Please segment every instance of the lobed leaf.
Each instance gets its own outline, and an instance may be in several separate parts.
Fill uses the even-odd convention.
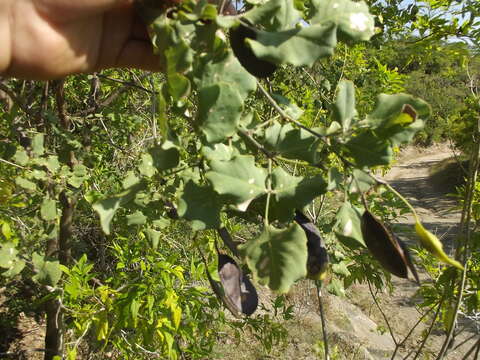
[[[220,227],[220,211],[222,207],[222,204],[217,193],[209,186],[201,186],[190,180],[185,185],[180,194],[177,212],[180,217],[191,221],[193,230],[200,230],[216,228]]]
[[[210,163],[211,170],[206,173],[206,178],[211,182],[213,187],[216,192],[222,195],[226,195],[231,198],[233,202],[240,211],[245,211],[252,200],[261,195],[266,194],[266,188],[265,183],[267,175],[265,169],[259,168],[255,166],[255,160],[253,156],[238,155],[229,161],[212,160]]]
[[[268,285],[270,289],[283,293],[288,292],[290,288],[296,280],[306,276],[307,254],[306,235],[300,226],[296,224],[292,224],[288,228],[282,229],[277,229],[267,224],[260,236],[240,246],[239,249],[245,257],[247,264],[255,277],[260,282]]]
[[[222,82],[206,87],[200,89],[198,95],[199,100],[198,119],[199,126],[201,130],[205,135],[208,142],[213,143],[220,142],[235,134],[241,115],[243,108],[243,101],[238,91],[234,87],[227,83]]]

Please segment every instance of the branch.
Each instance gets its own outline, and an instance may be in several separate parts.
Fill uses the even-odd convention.
[[[316,281],[315,283],[317,288],[317,296],[322,326],[322,334],[324,342],[324,344],[325,360],[329,360],[328,336],[327,332],[325,316],[322,299],[321,286],[322,283],[320,281]]]
[[[376,297],[374,293],[373,292],[370,281],[367,278],[367,282],[370,293],[376,305],[385,321],[392,339],[396,346],[398,346],[398,343],[395,337],[392,329],[386,315],[380,306]]]

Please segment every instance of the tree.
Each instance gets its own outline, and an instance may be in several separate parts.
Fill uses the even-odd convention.
[[[374,21],[365,4],[348,0],[297,2],[283,0],[247,1],[239,16],[220,16],[217,7],[204,1],[187,0],[158,8],[150,1],[140,2],[140,10],[151,31],[153,44],[166,67],[165,75],[110,72],[44,84],[12,80],[1,86],[15,104],[4,109],[2,156],[1,228],[4,239],[0,252],[6,281],[32,275],[47,313],[46,360],[65,354],[75,359],[82,339],[88,336],[90,348],[118,352],[124,358],[154,355],[176,359],[186,353],[193,358],[206,357],[214,341],[214,324],[229,322],[215,311],[219,305],[201,286],[189,286],[206,275],[220,300],[236,315],[251,313],[256,301],[240,290],[252,286],[248,277],[281,293],[287,292],[294,282],[305,277],[321,279],[326,265],[325,247],[317,231],[299,215],[317,198],[335,192],[344,194],[332,227],[340,245],[365,261],[367,248],[378,261],[364,265],[382,275],[381,264],[389,271],[404,278],[412,267],[407,250],[383,224],[366,193],[382,185],[399,194],[375,177],[370,169],[392,163],[394,147],[411,141],[431,112],[426,102],[406,94],[383,94],[374,102],[371,95],[357,108],[357,91],[351,81],[307,68],[332,55],[338,39],[347,43],[367,40],[374,35]],[[461,269],[463,265],[446,257],[437,238],[423,228],[412,207],[416,220],[416,230],[425,247],[442,260]],[[243,221],[253,223],[249,241],[237,245],[228,234]],[[300,98],[289,93],[292,74],[312,85]],[[385,265],[384,256],[393,259],[394,267]],[[64,333],[72,337],[66,346],[62,341]],[[212,271],[211,263],[218,265],[218,278]],[[329,91],[326,79],[336,83]],[[382,287],[383,279],[379,274],[376,284]],[[243,271],[236,261],[247,263]],[[227,248],[236,260],[224,254]],[[216,240],[217,231],[225,245]]]

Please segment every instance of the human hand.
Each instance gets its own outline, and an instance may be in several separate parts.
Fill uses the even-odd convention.
[[[155,71],[160,70],[159,58],[155,56],[145,27],[134,11],[133,0],[0,0],[0,70],[0,74],[20,78],[45,80],[59,78],[71,74],[92,72],[107,68],[118,67],[129,67]]]

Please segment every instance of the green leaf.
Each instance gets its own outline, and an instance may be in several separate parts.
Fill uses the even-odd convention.
[[[147,218],[141,211],[137,210],[132,214],[126,216],[127,220],[127,225],[142,225],[146,223]]]
[[[42,203],[40,210],[40,214],[43,220],[47,221],[51,221],[56,220],[57,216],[57,214],[56,201],[52,199],[46,198],[45,198]]]
[[[255,55],[259,58],[277,64],[287,63],[296,66],[311,66],[321,57],[329,56],[333,54],[333,49],[336,44],[336,27],[330,23],[325,25],[313,25],[303,28],[297,28],[279,32],[271,33],[264,31],[258,31],[256,40],[246,39],[246,43],[250,46]]]
[[[162,145],[154,147],[148,150],[153,159],[153,166],[159,171],[163,171],[175,168],[179,164],[180,158],[180,154],[177,146],[172,142],[166,139]]]
[[[218,59],[216,58],[212,59],[203,67],[200,79],[198,85],[199,88],[209,87],[218,84],[219,82],[226,83],[234,87],[238,92],[242,100],[245,100],[250,93],[256,90],[257,83],[256,82],[256,78],[247,72],[230,50],[222,58]]]
[[[22,148],[18,148],[16,151],[15,155],[13,157],[13,161],[17,164],[24,166],[28,163],[29,159],[27,152]]]
[[[289,0],[270,0],[264,4],[249,11],[242,16],[254,24],[261,24],[266,29],[270,31],[276,31],[288,29],[293,27],[301,20],[301,14],[294,6],[293,1]]]
[[[172,73],[167,75],[167,84],[168,90],[173,99],[177,101],[187,97],[190,93],[191,89],[191,84],[189,79],[185,76],[181,74],[177,73]]]
[[[235,134],[241,115],[243,108],[243,101],[238,92],[234,87],[227,83],[222,83],[199,89],[199,102],[198,120],[200,128],[210,143],[220,142]]]
[[[363,237],[361,229],[362,214],[360,212],[357,208],[353,207],[351,203],[345,202],[339,210],[336,216],[336,223],[334,227],[336,236],[342,243],[351,248],[355,249],[359,247],[366,247]]]
[[[407,94],[396,94],[394,95],[382,94],[378,96],[374,110],[366,117],[365,122],[370,126],[374,128],[384,127],[385,128],[396,125],[403,125],[401,124],[396,124],[396,120],[402,112],[404,106],[408,104],[416,111],[419,118],[426,119],[430,116],[431,110],[429,105],[425,101]]]
[[[407,126],[397,125],[390,128],[391,130],[389,136],[389,140],[393,146],[398,146],[405,143],[410,143],[413,139],[416,133],[424,128],[424,120],[419,119]]]
[[[146,229],[145,232],[147,236],[150,241],[151,246],[153,249],[157,249],[162,233],[153,229]]]
[[[141,174],[145,176],[150,177],[154,175],[158,171],[163,171],[168,170],[175,167],[179,164],[180,158],[179,150],[176,145],[172,142],[167,140],[161,145],[156,146],[149,149],[148,153],[142,154],[142,160],[138,168]]]
[[[327,286],[327,291],[332,294],[343,297],[346,295],[344,287],[343,282],[338,279],[335,278],[330,281],[330,282]]]
[[[141,162],[138,166],[138,169],[141,175],[148,177],[152,177],[156,172],[156,170],[153,165],[153,158],[150,153],[146,153],[141,155]]]
[[[336,98],[333,108],[333,112],[334,118],[337,122],[341,123],[344,132],[348,130],[354,117],[356,116],[355,101],[355,89],[353,83],[354,82],[343,80],[339,83]]]
[[[16,259],[11,267],[6,271],[2,273],[2,275],[9,278],[13,277],[17,275],[24,269],[26,264],[24,260],[18,259]]]
[[[272,173],[272,185],[275,198],[272,204],[271,219],[275,219],[284,222],[292,220],[294,216],[295,209],[301,209],[311,202],[316,197],[326,192],[326,183],[320,175],[311,178],[295,177],[290,175],[281,168],[275,168]]]
[[[47,159],[45,165],[50,172],[55,174],[60,167],[60,164],[57,156],[50,155]]]
[[[343,181],[343,174],[335,167],[333,167],[329,169],[328,174],[328,183],[327,190],[330,191],[337,189],[339,189]]]
[[[220,225],[220,212],[222,205],[217,195],[211,187],[201,186],[190,180],[186,184],[180,195],[178,207],[178,215],[192,222],[192,228],[194,231],[214,228],[218,228]]]
[[[62,272],[58,261],[46,261],[43,257],[36,253],[33,253],[32,260],[34,267],[37,272],[33,277],[33,281],[34,280],[41,284],[46,285],[55,286],[61,278]]]
[[[128,170],[127,175],[122,182],[122,188],[127,189],[132,186],[138,183],[139,183],[140,179],[137,177],[133,171],[129,171]]]
[[[36,189],[36,184],[26,179],[21,177],[17,177],[16,179],[15,177],[15,183],[19,186],[27,190],[35,191]]]
[[[165,55],[167,60],[167,73],[169,74],[178,72],[179,73],[184,73],[190,69],[194,58],[194,52],[186,42],[181,39],[174,45],[170,47],[165,51]]]
[[[110,234],[110,223],[117,210],[123,205],[131,201],[139,191],[143,190],[145,186],[144,183],[138,183],[117,195],[103,200],[96,203],[92,205],[93,209],[99,214],[102,229],[106,235]]]
[[[18,253],[13,243],[6,243],[1,245],[0,250],[0,267],[5,269],[9,269],[13,266],[15,261],[16,261],[16,257]]]
[[[245,156],[241,155],[235,157],[229,161],[223,161],[213,160],[210,164],[211,171],[207,172],[206,177],[212,184],[215,191],[222,195],[227,195],[232,198],[233,202],[240,211],[245,211],[252,200],[261,195],[266,194],[265,180],[266,182],[266,173],[265,169],[255,167],[255,160],[253,156]]]
[[[345,262],[342,261],[342,262],[335,264],[332,265],[332,271],[336,274],[342,275],[342,276],[346,277],[351,275],[350,271],[349,271],[347,266]]]
[[[271,226],[266,226],[260,236],[244,244],[239,247],[240,251],[244,254],[247,264],[252,272],[259,282],[266,284],[273,290],[282,293],[288,292],[293,283],[297,280],[306,276],[307,251],[306,238],[305,233],[298,224],[293,224],[285,229],[277,229]]]
[[[377,184],[376,180],[370,175],[364,171],[363,171],[359,169],[354,169],[353,172],[353,179],[349,190],[352,193],[360,192],[363,193],[367,192],[371,187]]]
[[[311,21],[314,24],[332,23],[338,26],[339,38],[345,38],[355,40],[369,40],[374,34],[374,18],[369,12],[368,6],[364,1],[356,2],[349,0],[312,0],[315,10],[315,14]]]
[[[31,145],[33,154],[37,156],[40,156],[44,154],[44,134],[40,133],[34,135],[32,141]]]
[[[303,114],[303,110],[296,105],[296,104],[289,99],[285,97],[278,94],[272,94],[272,97],[283,110],[286,115],[295,120],[298,120],[302,115]]]
[[[81,164],[79,164],[74,166],[72,175],[68,178],[68,184],[69,184],[77,188],[79,188],[83,183],[85,181],[89,178],[88,177],[87,167]]]
[[[312,163],[317,163],[317,151],[320,141],[319,139],[302,129],[295,129],[291,124],[281,125],[276,121],[272,126],[266,129],[265,134],[265,144],[266,148],[286,158],[303,160]]]
[[[366,166],[370,167],[378,165],[388,165],[393,159],[393,152],[389,143],[385,140],[378,137],[372,130],[366,130],[349,140],[345,145],[348,150],[350,156],[354,159],[356,164],[360,167]]]
[[[35,169],[30,172],[29,173],[29,177],[34,179],[37,180],[46,180],[47,178],[47,174],[46,172],[42,170]]]
[[[224,144],[219,143],[211,145],[202,147],[202,153],[208,161],[216,160],[219,161],[228,161],[232,159],[235,155],[239,155],[238,151],[235,147],[226,145]]]

